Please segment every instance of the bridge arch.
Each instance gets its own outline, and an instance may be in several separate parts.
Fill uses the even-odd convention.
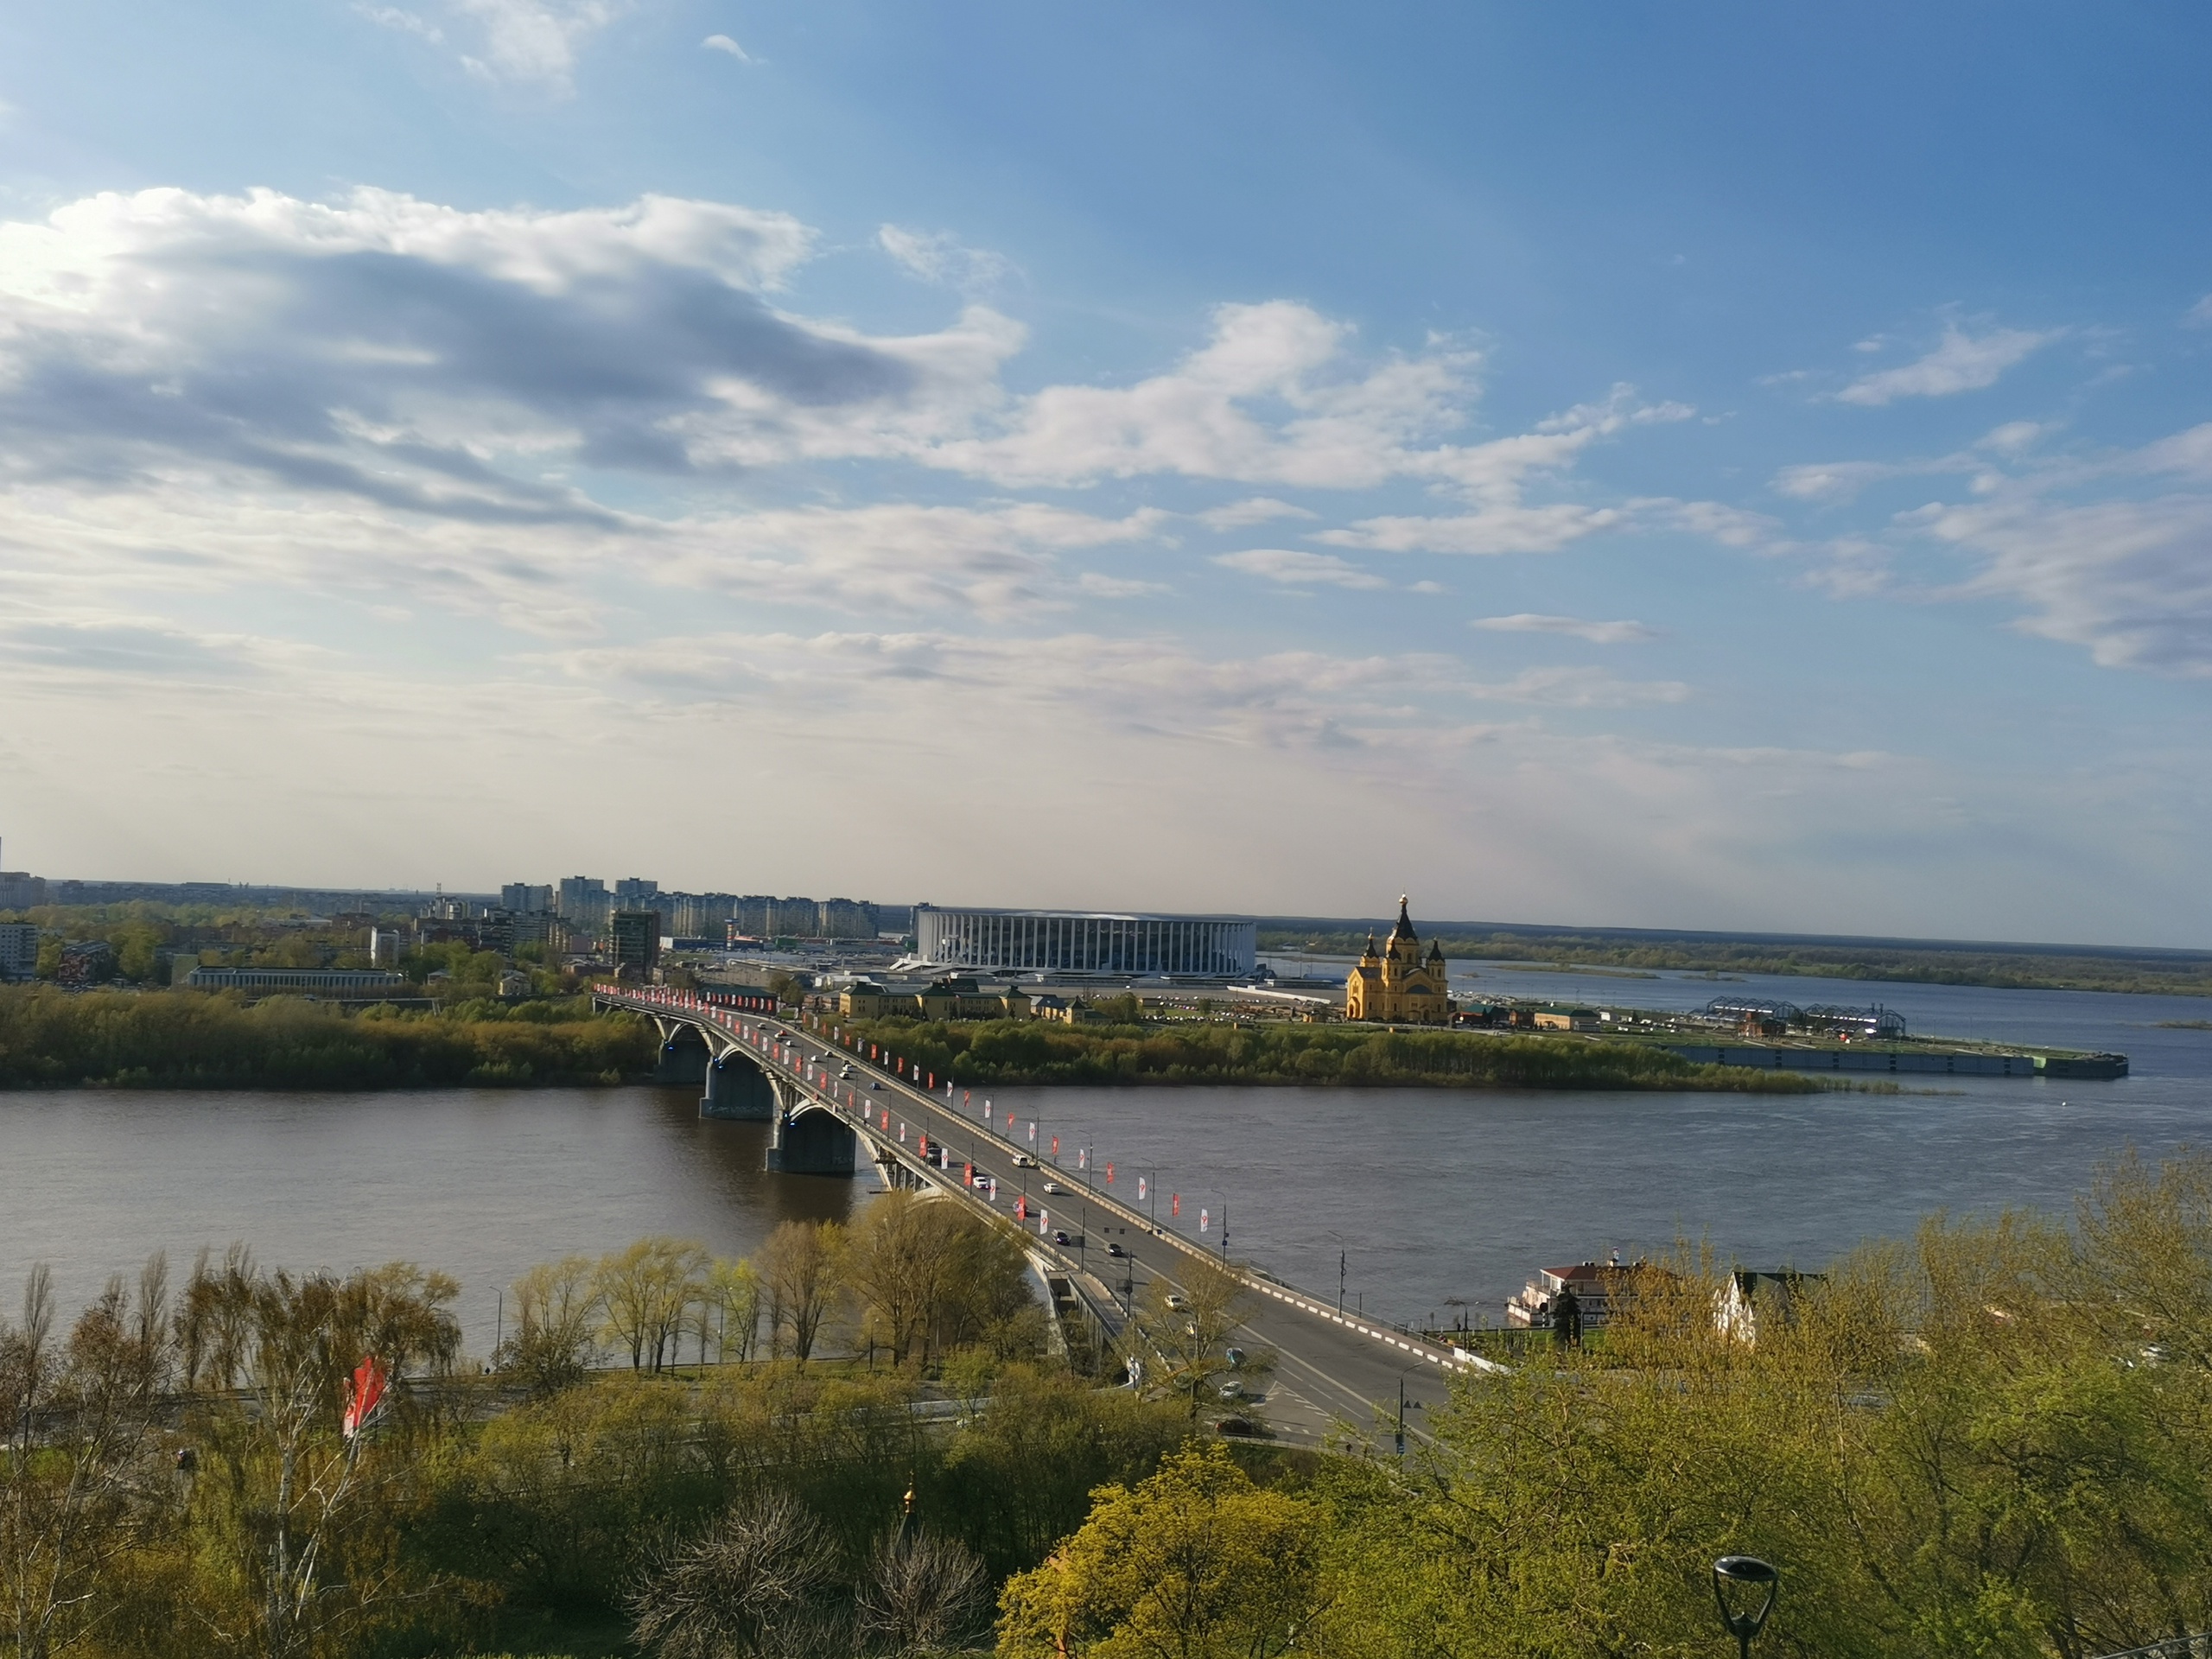
[[[776,1113],[766,1165],[769,1170],[781,1173],[852,1176],[860,1162],[860,1136],[841,1115],[810,1096],[794,1090],[789,1096],[778,1090],[782,1100]]]

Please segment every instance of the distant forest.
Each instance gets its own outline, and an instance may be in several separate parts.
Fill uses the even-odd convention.
[[[1627,969],[1751,974],[2015,988],[2066,989],[2212,997],[2212,952],[1888,940],[1671,935],[1635,931],[1516,929],[1483,924],[1443,923],[1422,931],[1453,958]],[[1386,921],[1276,918],[1261,921],[1257,939],[1262,953],[1304,950],[1325,954],[1357,954],[1372,931],[1378,938],[1392,925]]]

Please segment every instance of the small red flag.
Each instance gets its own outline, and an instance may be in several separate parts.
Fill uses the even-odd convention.
[[[1171,1198],[1171,1216],[1179,1217],[1179,1194],[1172,1194]]]

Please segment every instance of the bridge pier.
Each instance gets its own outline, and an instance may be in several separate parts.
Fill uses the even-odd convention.
[[[766,1154],[766,1169],[778,1173],[850,1176],[855,1173],[858,1158],[858,1137],[855,1131],[832,1113],[823,1109],[792,1110],[787,1108],[776,1113],[774,1129]]]
[[[661,1084],[707,1084],[713,1060],[711,1051],[696,1027],[686,1022],[655,1020],[663,1039],[653,1080]]]
[[[749,1059],[734,1049],[704,1066],[702,1077],[705,1086],[699,1105],[699,1115],[705,1118],[758,1122],[773,1121],[777,1115],[777,1096],[770,1079]]]

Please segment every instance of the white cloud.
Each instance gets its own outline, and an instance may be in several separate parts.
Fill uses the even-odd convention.
[[[2202,297],[2185,314],[2184,321],[2191,325],[2202,326],[2212,323],[2212,294],[2208,294]]]
[[[1990,500],[1967,505],[1933,505],[1907,517],[1906,524],[1981,558],[1981,570],[1959,590],[1965,596],[2005,596],[2029,607],[2019,625],[2027,632],[2086,648],[2097,664],[2193,678],[2212,677],[2212,496],[2197,493],[2071,503],[2049,501],[2030,487],[2012,486]]]
[[[1313,520],[1319,516],[1307,509],[1271,498],[1256,497],[1202,512],[1195,516],[1210,528],[1224,531],[1284,518]]]
[[[1505,506],[1474,514],[1452,517],[1388,516],[1360,520],[1349,529],[1323,532],[1316,538],[1330,544],[1393,552],[1419,551],[1478,556],[1554,552],[1591,534],[1623,524],[1627,519],[1622,509],[1562,503],[1535,507]]]
[[[1114,577],[1093,571],[1084,571],[1077,582],[1077,590],[1085,594],[1109,599],[1144,597],[1165,594],[1173,591],[1169,584],[1141,580]]]
[[[1839,401],[1866,406],[1883,406],[1901,397],[1944,397],[1986,387],[2037,350],[2060,337],[2062,332],[1995,329],[1979,336],[1970,335],[1955,323],[1947,323],[1941,343],[1914,363],[1864,376],[1835,395]]]
[[[1529,669],[1505,683],[1470,685],[1469,695],[1489,700],[1569,708],[1617,708],[1653,703],[1675,703],[1688,700],[1690,688],[1678,681],[1632,682],[1618,679],[1593,668],[1559,666]]]
[[[1336,556],[1295,550],[1256,549],[1216,556],[1211,561],[1224,567],[1284,584],[1327,585],[1356,589],[1387,588],[1389,582]]]
[[[482,56],[463,58],[467,67],[493,79],[539,83],[560,90],[569,86],[580,44],[629,10],[620,0],[450,0],[451,10],[474,21],[480,29]]]
[[[899,453],[965,426],[995,397],[997,365],[1020,341],[1015,325],[978,308],[935,334],[880,339],[773,308],[766,297],[812,250],[814,233],[785,214],[655,196],[611,210],[465,212],[366,189],[334,206],[258,192],[240,199],[157,190],[75,201],[41,223],[0,223],[0,475],[153,474],[181,466],[230,486],[334,492],[393,509],[492,522],[619,521],[559,477],[569,465],[662,476],[823,456]]]
[[[727,35],[717,33],[706,37],[701,43],[702,48],[723,53],[743,63],[751,64],[755,60],[734,38]]]
[[[1014,274],[1014,267],[1005,257],[995,252],[964,245],[948,232],[925,232],[887,224],[878,228],[877,243],[900,266],[922,280],[947,286],[965,293],[986,292],[998,286]]]
[[[631,10],[627,0],[436,0],[448,24],[443,27],[416,11],[394,6],[367,3],[356,5],[358,14],[378,25],[415,35],[433,45],[446,45],[458,34],[466,37],[473,48],[458,51],[459,61],[469,73],[486,81],[531,84],[557,92],[569,92],[581,46]],[[728,38],[716,35],[708,44]]]
[[[1523,613],[1477,619],[1469,626],[1491,632],[1528,632],[1563,635],[1598,644],[1609,645],[1649,640],[1659,637],[1657,631],[1635,620],[1592,621],[1565,616]]]
[[[358,14],[378,25],[401,32],[413,34],[432,44],[443,44],[443,32],[435,25],[415,12],[391,6],[360,5],[355,8]]]

